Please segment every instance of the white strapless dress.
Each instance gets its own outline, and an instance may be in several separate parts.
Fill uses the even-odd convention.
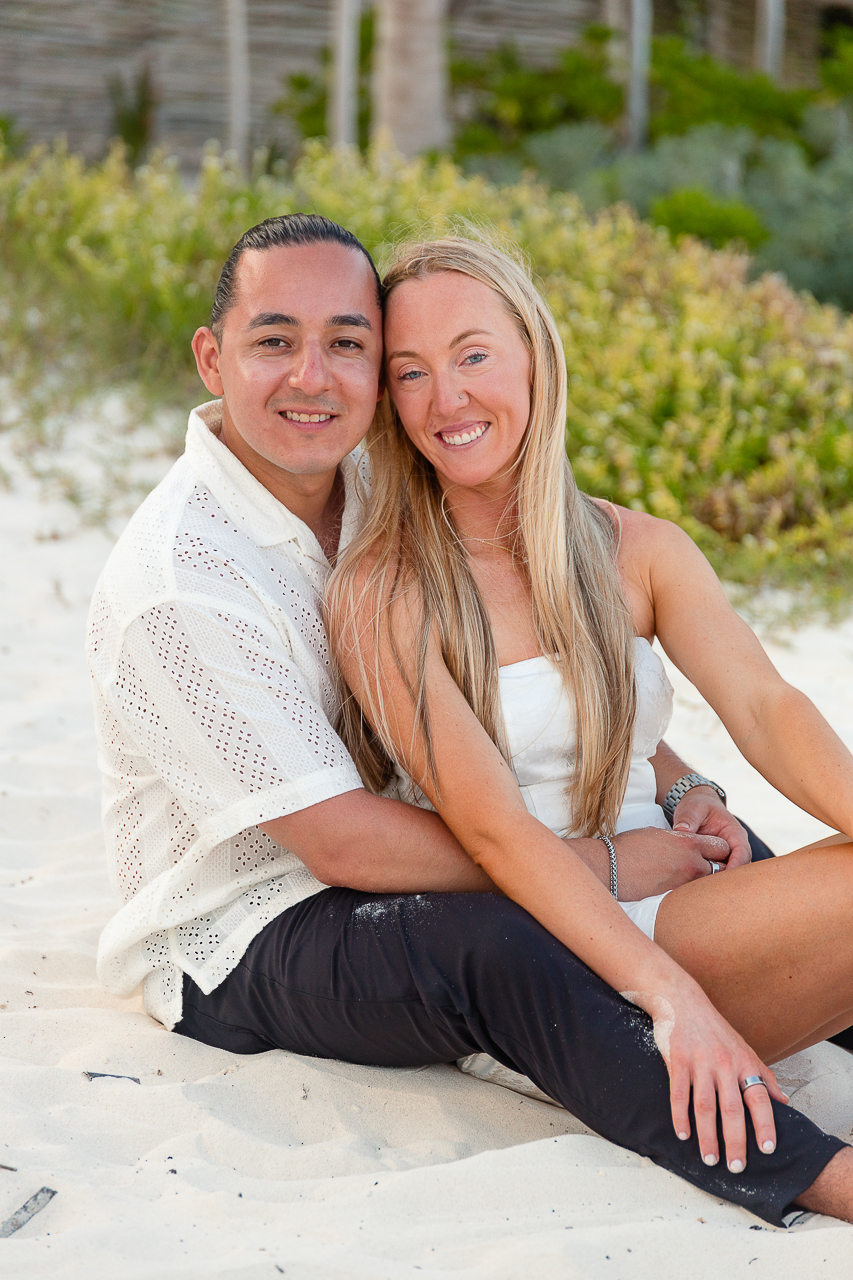
[[[574,704],[565,691],[558,669],[549,657],[540,656],[499,668],[500,694],[511,764],[529,812],[561,838],[572,834],[566,791],[574,767],[576,736]],[[617,833],[644,827],[670,828],[665,816],[655,800],[657,782],[650,761],[671,719],[673,691],[660,660],[646,639],[636,639],[635,677],[638,703],[631,760],[625,796],[617,822]],[[635,902],[620,902],[620,906],[651,939],[662,894]],[[401,771],[393,791],[400,798],[429,808],[428,801]]]

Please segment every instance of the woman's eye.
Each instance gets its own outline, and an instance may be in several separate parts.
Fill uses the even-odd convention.
[[[421,378],[423,375],[421,371],[417,370],[408,370],[398,375],[398,381],[407,381],[411,382]]]
[[[470,354],[465,360],[464,363],[478,364],[487,358],[487,353],[483,352],[475,352]]]

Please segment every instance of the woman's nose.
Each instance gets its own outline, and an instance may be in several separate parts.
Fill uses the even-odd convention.
[[[467,394],[459,378],[452,375],[446,375],[442,377],[436,377],[434,385],[434,408],[437,413],[448,416],[458,411],[467,401]]]

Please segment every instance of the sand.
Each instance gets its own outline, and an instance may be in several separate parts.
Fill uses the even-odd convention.
[[[0,1222],[45,1185],[58,1193],[42,1211],[0,1246],[0,1273],[5,1277],[174,1277],[318,1280],[337,1278],[459,1277],[464,1280],[686,1277],[690,1280],[851,1275],[852,1229],[818,1217],[796,1232],[776,1231],[585,1131],[565,1112],[444,1067],[408,1072],[361,1068],[276,1052],[244,1059],[172,1036],[145,1016],[137,999],[117,1000],[99,989],[94,967],[97,938],[113,907],[105,869],[94,737],[82,647],[88,598],[111,541],[101,532],[81,531],[67,505],[46,501],[23,479],[0,498],[0,701],[0,1163],[16,1170],[0,1169]],[[736,808],[782,850],[822,834],[818,824],[780,799],[740,760],[711,714],[679,676],[672,744],[728,788]],[[771,647],[784,673],[808,691],[853,744],[852,621],[835,630],[812,626]],[[844,1137],[853,1123],[853,1058],[831,1045],[787,1062],[780,1073],[805,1111]]]

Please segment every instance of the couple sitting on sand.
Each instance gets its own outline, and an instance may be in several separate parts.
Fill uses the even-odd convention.
[[[522,267],[494,247],[458,238],[403,246],[382,284],[365,249],[347,231],[314,214],[270,218],[243,236],[224,265],[210,321],[193,339],[200,377],[216,399],[190,414],[185,454],[139,509],[112,553],[94,596],[89,638],[113,882],[123,904],[102,935],[98,971],[111,990],[127,995],[141,982],[147,1010],[170,1029],[240,1054],[272,1049],[390,1067],[445,1062],[483,1052],[525,1076],[600,1134],[777,1224],[796,1205],[853,1220],[853,1151],[788,1106],[768,1065],[853,1023],[853,849],[846,837],[751,866],[748,840],[718,792],[662,746],[672,693],[651,643],[655,637],[716,710],[747,759],[795,803],[840,831],[853,832],[853,759],[809,701],[782,681],[690,539],[671,524],[580,495],[565,456],[566,368],[553,318]]]

